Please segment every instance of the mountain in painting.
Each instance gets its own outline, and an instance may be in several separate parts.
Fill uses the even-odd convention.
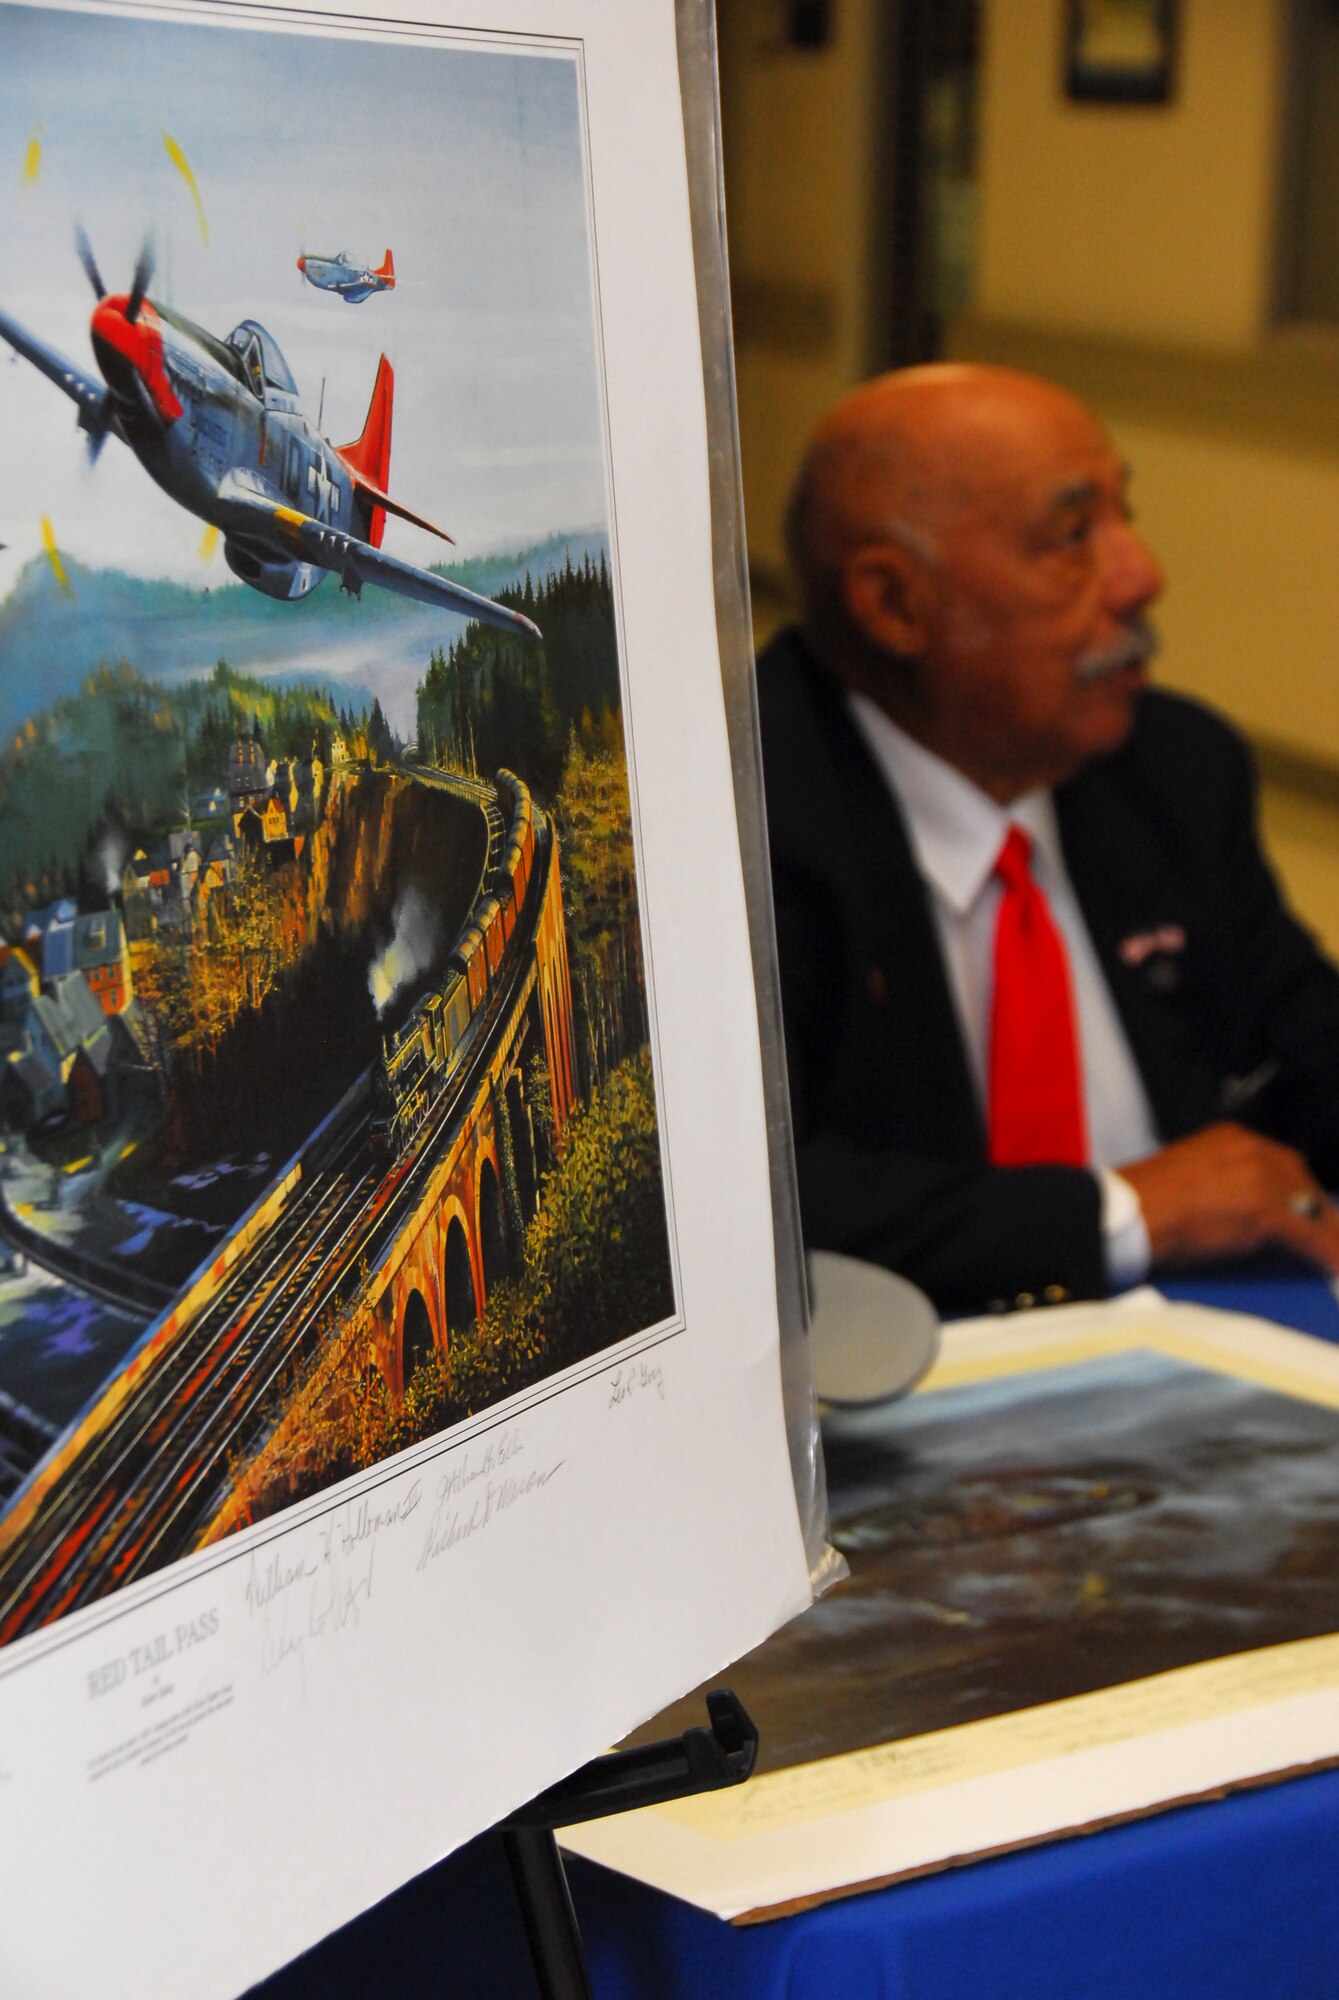
[[[69,588],[63,588],[46,558],[38,556],[26,565],[0,609],[0,733],[79,687],[90,670],[124,661],[146,678],[167,682],[197,676],[222,658],[263,678],[319,679],[339,685],[359,706],[376,696],[394,726],[413,730],[413,688],[434,647],[450,646],[466,623],[454,614],[371,590],[355,600],[330,581],[297,605],[273,601],[237,582],[206,589],[63,561]],[[497,553],[438,568],[438,572],[486,596],[564,566],[607,556],[607,537],[597,531],[555,535],[516,553]]]

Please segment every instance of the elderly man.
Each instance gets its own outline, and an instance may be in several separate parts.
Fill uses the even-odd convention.
[[[1230,1256],[1276,1242],[1339,1270],[1339,1218],[1322,1191],[1339,1181],[1339,976],[1284,907],[1255,839],[1253,770],[1236,733],[1197,704],[1145,687],[1162,572],[1130,522],[1126,466],[1088,409],[1050,383],[1001,369],[939,365],[878,378],[835,407],[810,444],[791,506],[788,536],[803,595],[803,623],[772,642],[758,668],[780,963],[806,1240],[885,1263],[921,1283],[944,1310],[972,1311],[1103,1294],[1162,1266]]]

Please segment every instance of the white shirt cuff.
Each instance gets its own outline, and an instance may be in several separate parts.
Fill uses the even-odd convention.
[[[1097,1174],[1101,1195],[1101,1219],[1109,1287],[1113,1292],[1125,1289],[1142,1281],[1148,1274],[1151,1263],[1151,1246],[1138,1195],[1134,1187],[1118,1173],[1109,1169],[1100,1169]]]

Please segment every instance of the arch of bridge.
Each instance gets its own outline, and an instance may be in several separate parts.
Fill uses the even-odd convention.
[[[445,1236],[443,1264],[443,1302],[448,1344],[454,1333],[464,1333],[478,1319],[479,1295],[476,1287],[470,1248],[464,1225],[459,1215],[453,1215]]]
[[[405,1385],[405,1317],[415,1290],[425,1302],[435,1345],[441,1350],[483,1310],[491,1284],[504,1274],[521,1246],[508,1246],[500,1135],[497,1129],[498,1104],[526,1103],[520,1067],[526,1041],[538,1031],[550,1080],[550,1105],[556,1130],[562,1130],[572,1110],[575,1085],[571,987],[555,851],[533,940],[533,973],[523,978],[509,1023],[498,1039],[441,1192],[437,1193],[389,1280],[390,1299],[378,1300],[377,1363],[401,1395]],[[490,1205],[494,1219],[485,1230],[484,1211]],[[530,996],[538,1001],[532,1023]],[[486,1253],[485,1238],[491,1230],[493,1241]],[[527,1198],[535,1201],[538,1190],[532,1186]]]
[[[495,1157],[485,1154],[479,1160],[476,1181],[476,1211],[478,1218],[479,1257],[483,1281],[482,1297],[485,1303],[498,1280],[510,1274],[512,1258],[508,1243],[501,1182]]]
[[[435,1349],[440,1345],[429,1304],[422,1291],[416,1286],[410,1289],[405,1300],[400,1329],[400,1369],[402,1386],[407,1388],[417,1368],[430,1358]]]

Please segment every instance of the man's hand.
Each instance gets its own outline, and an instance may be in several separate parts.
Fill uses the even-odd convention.
[[[1298,1152],[1232,1123],[1222,1123],[1173,1143],[1145,1159],[1118,1170],[1139,1196],[1155,1266],[1242,1255],[1267,1243],[1280,1243],[1334,1272],[1339,1272],[1339,1214]]]

